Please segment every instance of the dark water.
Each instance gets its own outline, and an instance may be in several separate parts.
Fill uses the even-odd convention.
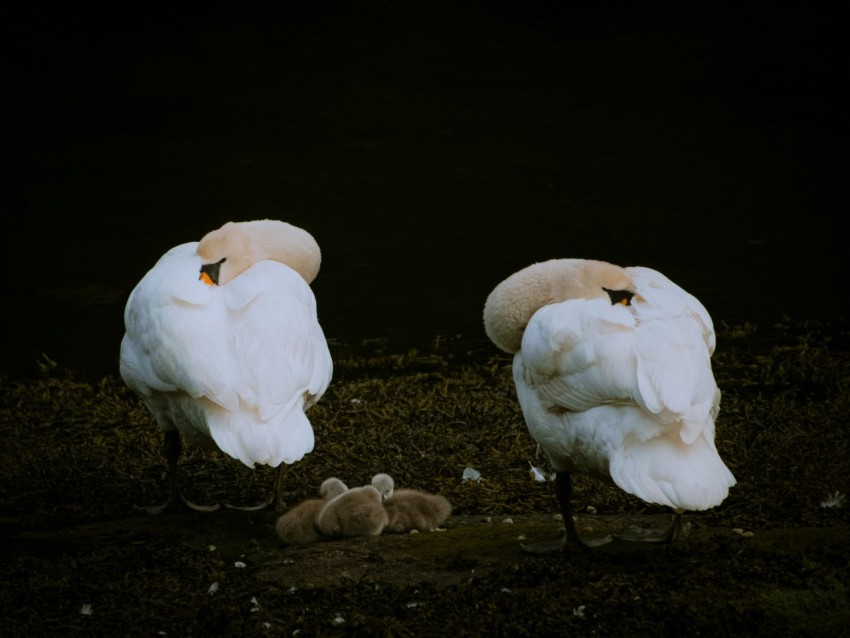
[[[96,375],[116,373],[124,301],[136,282],[164,251],[232,220],[277,217],[309,230],[323,247],[323,266],[314,287],[326,336],[346,343],[386,337],[392,349],[426,345],[434,336],[458,337],[471,348],[488,348],[480,317],[486,295],[506,275],[533,262],[556,257],[584,257],[657,268],[700,298],[718,323],[768,323],[789,316],[824,320],[848,314],[842,222],[847,212],[846,105],[837,18],[821,14],[710,14],[694,9],[619,12],[557,10],[545,3],[362,3],[317,2],[280,4],[273,14],[204,14],[196,16],[107,14],[94,23],[79,15],[23,17],[8,25],[4,98],[12,114],[3,121],[4,254],[3,369],[15,373],[32,371],[42,351],[65,366]]]

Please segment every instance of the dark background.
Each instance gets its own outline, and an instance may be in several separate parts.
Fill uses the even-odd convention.
[[[657,268],[701,299],[717,322],[768,324],[785,316],[827,320],[848,314],[843,227],[847,210],[847,79],[842,20],[815,7],[590,9],[545,2],[325,2],[280,2],[271,11],[202,9],[188,16],[150,5],[8,12],[3,22],[2,203],[4,222],[3,372],[34,372],[40,353],[86,374],[116,374],[125,299],[134,285],[164,251],[232,220],[279,218],[309,230],[323,248],[323,265],[314,287],[326,336],[345,343],[385,337],[393,350],[426,345],[438,334],[455,339],[463,348],[495,351],[482,332],[481,311],[488,292],[504,277],[529,263],[555,257],[583,257]]]

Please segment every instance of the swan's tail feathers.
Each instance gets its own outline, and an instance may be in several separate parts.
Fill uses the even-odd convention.
[[[729,488],[736,484],[736,479],[723,462],[716,450],[704,437],[699,437],[690,445],[683,443],[678,435],[670,435],[628,445],[612,459],[610,467],[612,479],[621,488],[647,502],[665,505],[678,510],[701,511],[720,505],[728,495]]]
[[[220,411],[213,417],[209,418],[211,436],[222,451],[252,468],[257,464],[262,464],[276,467],[283,463],[290,464],[300,460],[313,449],[315,440],[312,425],[303,411],[303,400],[298,400],[266,421],[246,418],[246,413],[235,414],[228,411]]]

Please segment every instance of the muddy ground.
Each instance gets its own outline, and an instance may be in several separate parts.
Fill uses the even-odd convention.
[[[840,636],[850,624],[850,553],[846,496],[850,477],[847,430],[850,359],[846,326],[790,322],[782,326],[721,328],[714,368],[724,395],[717,435],[718,449],[739,480],[725,503],[712,511],[688,515],[692,531],[686,540],[669,546],[615,541],[582,555],[540,557],[521,551],[524,542],[554,538],[561,529],[551,483],[535,481],[528,463],[547,471],[522,423],[510,383],[509,360],[441,341],[415,352],[390,353],[378,343],[356,349],[334,345],[336,368],[333,386],[312,413],[317,449],[285,472],[287,507],[314,495],[322,480],[334,474],[354,486],[382,470],[394,475],[397,484],[444,494],[455,508],[442,530],[324,542],[285,548],[274,533],[277,511],[189,513],[150,516],[138,508],[165,498],[159,433],[138,401],[117,378],[85,379],[45,358],[41,375],[28,379],[2,377],[0,527],[3,539],[0,555],[0,636],[234,636],[440,636],[655,635]],[[591,537],[669,522],[669,513],[589,479],[577,476],[575,502],[579,533]],[[270,486],[271,472],[250,470],[218,454],[189,450],[184,460],[191,498],[204,502],[259,500]],[[467,466],[479,470],[482,481],[462,480]]]

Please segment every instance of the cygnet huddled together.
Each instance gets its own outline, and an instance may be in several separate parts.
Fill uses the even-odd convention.
[[[316,518],[326,504],[337,496],[347,491],[348,487],[339,479],[332,477],[327,479],[322,483],[319,493],[321,498],[310,499],[300,502],[277,519],[276,526],[276,531],[280,539],[287,545],[296,545],[311,544],[324,539],[315,525]]]
[[[315,523],[317,530],[325,537],[333,539],[360,536],[375,536],[381,534],[388,521],[388,515],[383,506],[383,498],[382,493],[375,485],[375,476],[372,483],[364,486],[349,489],[330,500],[322,509],[316,518]]]
[[[449,501],[441,495],[408,489],[395,490],[393,495],[385,501],[384,507],[388,515],[389,519],[384,531],[388,533],[403,533],[415,530],[419,531],[432,530],[437,528],[444,523],[451,513],[452,507]]]
[[[328,540],[362,536],[375,536],[385,533],[402,533],[415,530],[420,531],[438,528],[450,515],[452,507],[448,500],[439,495],[409,489],[395,490],[393,478],[384,472],[373,476],[370,484],[349,489],[339,478],[330,478],[324,481],[319,491],[321,498],[309,499],[298,504],[278,518],[276,525],[277,536],[287,545],[302,545]]]

